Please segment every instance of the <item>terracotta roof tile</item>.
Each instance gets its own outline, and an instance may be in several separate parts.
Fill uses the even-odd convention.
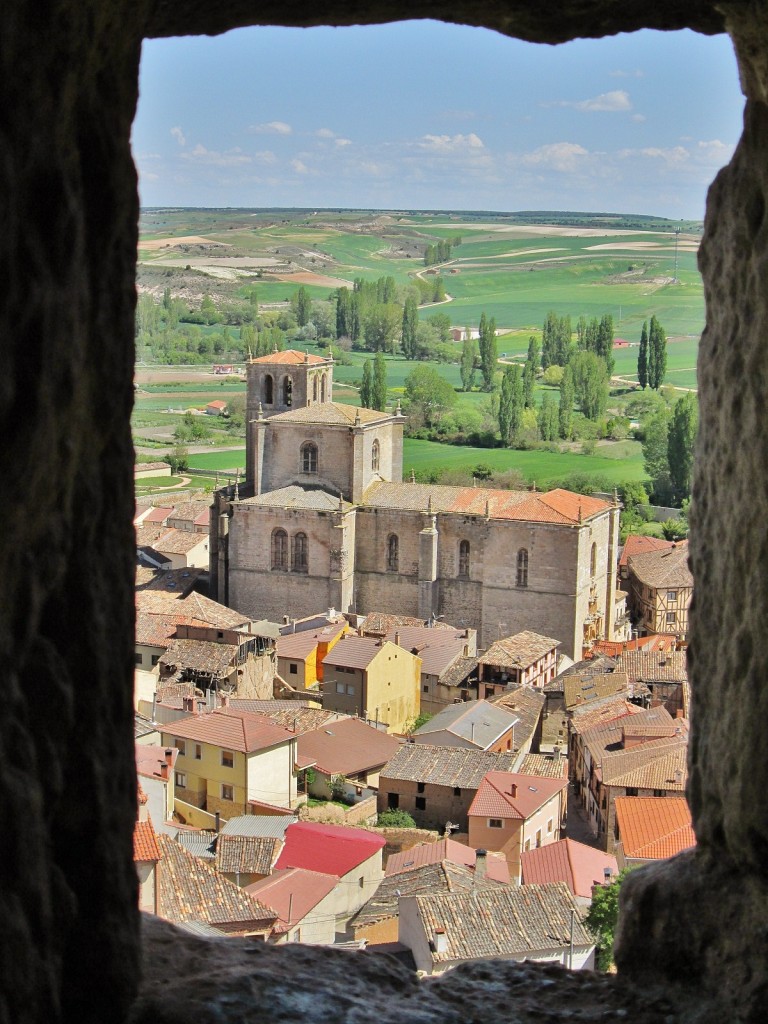
[[[687,801],[684,797],[617,797],[615,803],[617,825],[625,857],[629,859],[665,859],[697,845]]]
[[[479,659],[480,664],[505,667],[522,668],[528,667],[561,645],[560,641],[529,630],[525,630],[512,636],[494,642]]]
[[[315,908],[339,883],[339,879],[334,875],[296,867],[275,871],[268,877],[245,887],[246,892],[256,897],[278,915],[279,921],[273,930],[277,933],[284,932],[295,926]]]
[[[209,744],[244,753],[251,753],[283,743],[294,738],[294,734],[288,730],[271,722],[266,716],[236,710],[230,707],[222,707],[210,712],[180,719],[168,724],[163,731],[176,737]]]
[[[469,817],[488,817],[525,820],[547,803],[553,796],[567,788],[568,783],[566,778],[555,778],[523,775],[518,773],[491,771],[486,774],[468,811]]]
[[[544,754],[534,754],[528,753],[520,765],[520,774],[550,778],[568,779],[568,758],[564,757]]]
[[[460,960],[489,959],[513,955],[525,956],[539,950],[550,950],[554,946],[568,946],[572,935],[575,946],[591,946],[595,943],[583,924],[583,916],[564,882],[545,885],[507,886],[478,892],[406,897],[415,900],[419,918],[428,938],[438,930],[444,930],[447,939],[446,950],[442,953],[432,952],[432,961],[436,963]]]
[[[214,868],[223,873],[232,873],[269,875],[282,847],[282,843],[278,838],[270,837],[219,834],[216,838]]]
[[[159,915],[174,923],[198,921],[240,932],[269,929],[277,917],[274,912],[216,872],[206,861],[196,858],[169,836],[160,833],[157,837],[162,859],[158,873]]]
[[[428,864],[438,864],[442,862],[457,864],[472,870],[473,878],[476,861],[476,850],[449,838],[444,838],[432,843],[422,843],[401,852],[392,854],[387,861],[385,876],[407,874]],[[497,882],[506,884],[510,881],[508,864],[503,854],[494,853],[489,851],[486,855],[486,877]]]
[[[367,637],[361,637],[355,634],[346,634],[322,660],[322,664],[327,667],[340,666],[365,670],[377,655],[381,653],[386,642]],[[392,647],[389,652],[396,651],[396,648]]]
[[[299,755],[311,759],[320,771],[327,775],[352,775],[377,768],[386,763],[396,752],[400,745],[397,739],[355,718],[348,718],[335,722],[327,722],[323,727],[301,735],[298,741]]]
[[[217,677],[224,676],[234,665],[238,651],[237,645],[185,638],[170,640],[166,650],[160,657],[159,663],[163,671],[171,667],[175,671],[182,671],[188,669]]]
[[[614,879],[618,874],[618,865],[615,857],[570,839],[563,840],[524,852],[521,856],[522,881],[523,885],[564,882],[575,897],[591,898],[593,884],[604,884],[606,867]]]
[[[686,543],[678,544],[663,551],[649,552],[632,556],[628,560],[629,572],[647,586],[655,588],[673,587],[686,589],[693,587],[693,577],[688,565],[689,551]]]
[[[348,427],[358,422],[365,424],[381,422],[387,422],[393,418],[390,413],[369,409],[356,407],[341,403],[327,402],[319,403],[282,413],[280,417],[281,423],[291,422],[311,424],[336,425]]]
[[[382,770],[380,777],[380,789],[385,779],[422,782],[426,784],[473,789],[477,789],[488,771],[512,771],[517,756],[509,753],[494,753],[464,748],[455,748],[405,743]]]
[[[271,353],[258,357],[253,358],[249,360],[250,364],[281,365],[297,365],[306,363],[310,365],[330,364],[332,361],[320,356],[302,351],[290,349]]]
[[[133,858],[135,862],[157,862],[161,859],[161,855],[155,831],[150,818],[144,821],[137,821],[134,826],[133,843],[134,854]]]
[[[630,557],[652,551],[666,550],[672,547],[673,542],[654,537],[641,535],[633,535],[631,534],[627,536],[618,564],[621,568],[627,566]]]

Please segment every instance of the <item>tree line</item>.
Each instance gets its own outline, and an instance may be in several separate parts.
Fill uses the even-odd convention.
[[[424,264],[426,267],[445,262],[451,258],[451,254],[452,248],[459,246],[462,241],[461,236],[454,236],[453,238],[440,240],[434,244],[428,244],[425,249],[424,256]]]

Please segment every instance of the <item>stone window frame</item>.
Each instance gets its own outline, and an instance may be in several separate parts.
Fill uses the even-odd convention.
[[[234,801],[234,788],[233,784],[223,783],[221,785],[220,795],[221,799],[230,802]]]
[[[377,437],[373,441],[371,451],[371,472],[380,472],[380,444]]]
[[[388,572],[399,572],[399,536],[394,533],[388,534],[386,552],[386,568]]]
[[[594,541],[591,546],[590,555],[590,576],[593,578],[597,575],[597,545]]]
[[[271,536],[270,552],[271,556],[271,571],[288,571],[288,535],[286,530],[281,527],[273,529]]]
[[[529,553],[527,548],[522,547],[517,551],[516,562],[516,587],[525,589],[528,585],[529,569]]]
[[[290,375],[285,375],[283,378],[281,387],[282,403],[286,408],[291,408],[293,398],[292,394],[293,390],[293,381]]]
[[[459,542],[458,567],[458,576],[464,578],[469,578],[470,574],[470,568],[471,546],[469,540],[463,539]]]
[[[269,373],[264,376],[262,383],[263,403],[270,406],[274,404],[274,377]]]
[[[318,445],[313,441],[304,441],[300,448],[300,471],[304,474],[313,475],[317,475],[319,463],[319,452]]]
[[[303,531],[299,531],[291,537],[291,572],[308,574],[308,539],[307,534]]]

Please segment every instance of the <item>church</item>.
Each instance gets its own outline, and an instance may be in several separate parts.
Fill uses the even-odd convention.
[[[596,638],[614,639],[617,626],[616,568],[619,524],[619,504],[558,489],[544,492],[426,484],[402,481],[404,415],[400,411],[380,412],[333,402],[333,359],[290,350],[253,358],[247,366],[246,481],[217,491],[211,523],[210,554],[212,597],[255,619],[301,618],[331,607],[345,613],[385,612],[434,619],[477,630],[481,647],[527,628],[559,640],[561,652],[577,660]]]

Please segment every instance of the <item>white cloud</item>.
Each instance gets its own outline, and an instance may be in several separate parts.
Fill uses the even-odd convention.
[[[633,109],[628,93],[623,90],[610,91],[593,98],[573,103],[574,109],[592,112],[624,112]]]
[[[567,142],[560,142],[542,146],[524,155],[521,159],[522,163],[529,166],[536,166],[564,173],[571,173],[582,167],[589,154],[588,150],[578,144]]]
[[[237,148],[224,152],[212,151],[198,143],[191,151],[187,151],[181,154],[183,158],[198,164],[228,167],[240,166],[252,162],[252,158]]]
[[[269,134],[288,135],[292,133],[293,129],[289,124],[281,121],[272,121],[265,123],[251,125],[248,130],[250,133],[259,134]]]
[[[186,146],[186,140],[181,127],[177,126],[170,129],[170,133],[172,137],[174,137],[180,146]]]
[[[321,128],[315,132],[316,136],[322,138],[333,139],[336,137],[334,132],[327,128]]]
[[[253,154],[253,160],[258,163],[265,164],[273,164],[277,162],[277,158],[274,152],[267,150],[262,151],[258,151]]]
[[[734,151],[734,146],[726,144],[716,138],[715,140],[699,141],[697,145],[697,155],[708,164],[712,164],[716,166],[722,166],[730,160]]]
[[[681,145],[669,148],[655,147],[647,147],[639,149],[624,149],[618,152],[618,156],[623,159],[635,159],[639,157],[660,162],[668,167],[679,167],[689,163],[691,156],[690,151]]]
[[[305,163],[301,159],[296,158],[291,161],[291,165],[296,173],[304,175],[309,173],[309,169]]]
[[[342,148],[347,146],[352,145],[352,141],[349,139],[340,137],[335,139],[335,145]]]
[[[475,133],[465,134],[457,134],[452,136],[446,135],[434,135],[430,134],[424,135],[418,144],[421,148],[438,152],[458,152],[475,150],[485,148],[482,141]]]
[[[645,123],[647,119],[645,115],[639,113],[635,113],[637,114],[632,115],[632,121],[638,123]]]

